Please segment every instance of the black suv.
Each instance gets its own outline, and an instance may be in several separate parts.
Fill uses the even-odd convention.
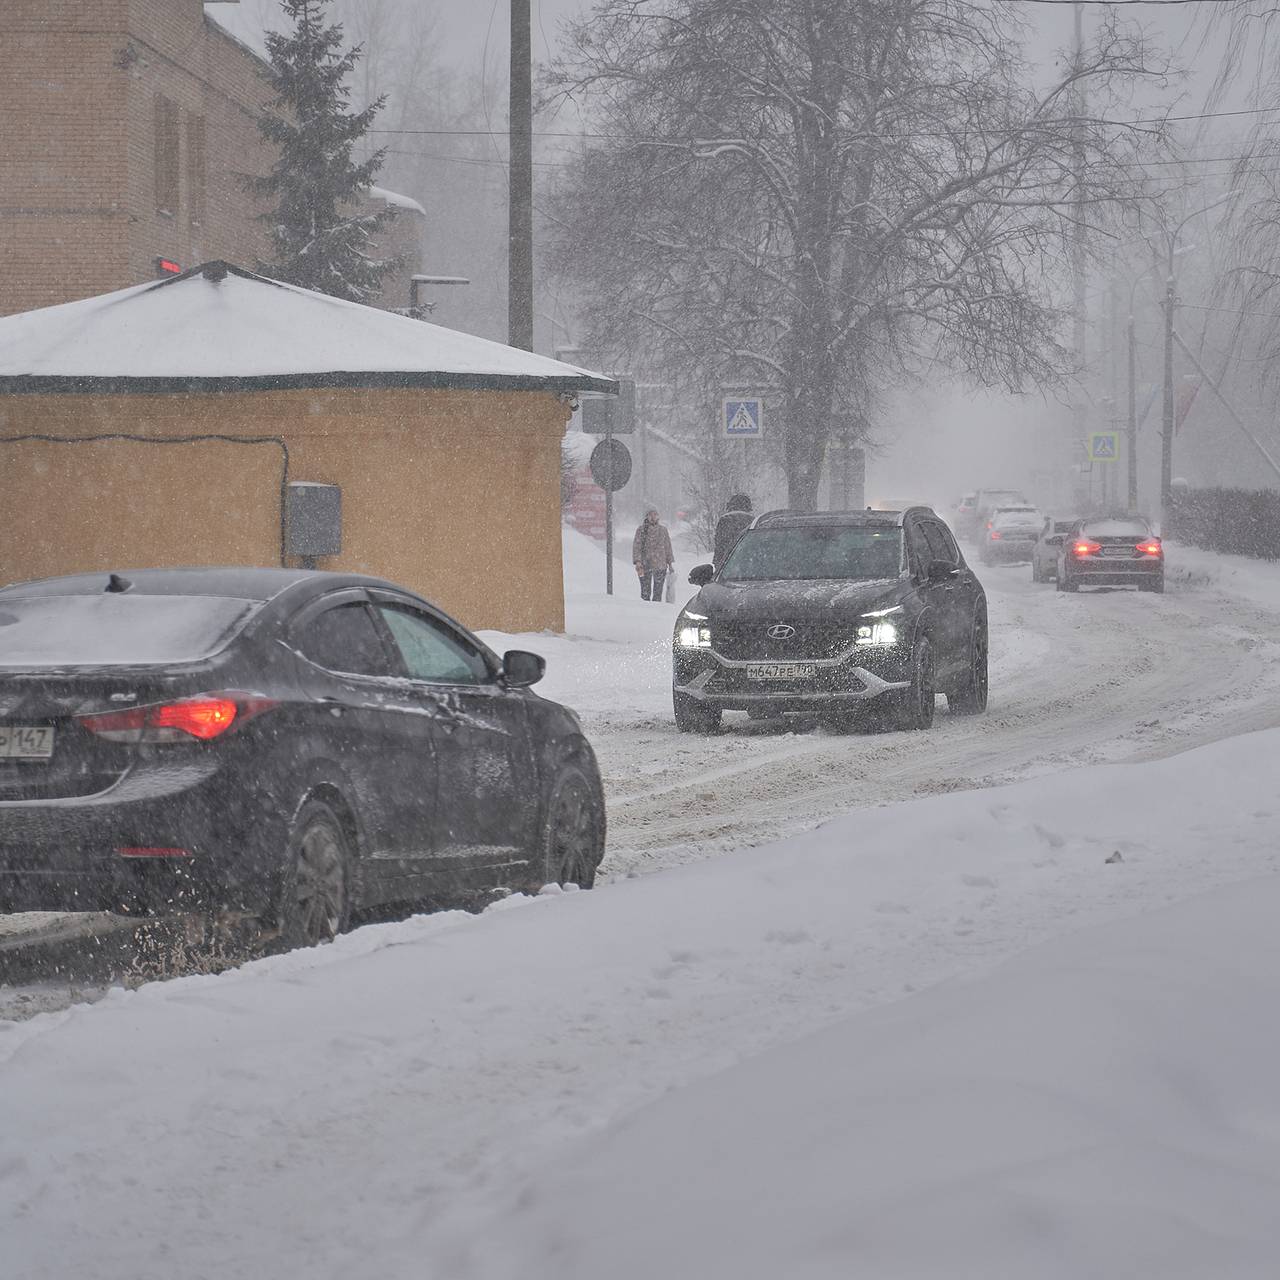
[[[928,728],[933,722],[935,694],[943,691],[953,712],[975,715],[986,708],[988,643],[986,596],[944,522],[928,507],[914,507],[902,512],[773,512],[761,515],[740,537],[720,570],[700,564],[688,576],[701,590],[683,609],[675,627],[673,693],[676,723],[680,731],[710,733],[719,726],[723,710],[745,710],[756,719],[800,712],[838,718],[872,702],[890,709],[899,728]]]

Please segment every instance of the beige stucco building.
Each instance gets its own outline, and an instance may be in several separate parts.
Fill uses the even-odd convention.
[[[0,580],[157,565],[289,563],[286,491],[299,482],[337,486],[342,493],[341,551],[316,561],[317,567],[378,574],[412,587],[473,627],[525,631],[563,628],[559,477],[560,445],[575,395],[582,390],[611,391],[615,385],[599,375],[490,341],[273,282],[224,263],[211,263],[176,278],[0,319],[0,466],[6,511],[6,538],[0,548]]]

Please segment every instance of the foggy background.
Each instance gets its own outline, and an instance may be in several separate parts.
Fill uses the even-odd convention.
[[[499,340],[506,338],[506,144],[509,5],[505,0],[334,0],[330,12],[344,24],[348,41],[366,46],[353,91],[354,105],[387,94],[375,141],[389,149],[380,184],[415,198],[427,211],[423,264],[426,273],[469,276],[470,286],[429,291],[433,321]],[[1019,485],[1046,507],[1062,504],[1062,443],[1071,423],[1068,388],[1015,398],[941,379],[926,387],[906,387],[892,398],[869,446],[867,500],[920,500],[948,510],[962,492],[980,485]],[[1197,22],[1194,5],[1142,9],[1144,28],[1158,38],[1178,68],[1166,84],[1146,87],[1132,108],[1196,113],[1208,99],[1220,66],[1221,40]],[[1206,392],[1179,433],[1177,471],[1200,483],[1239,483],[1254,471],[1250,449],[1217,420]],[[535,123],[535,200],[544,233],[548,187],[558,179],[584,125],[572,108],[542,111]],[[572,281],[552,281],[540,267],[535,243],[536,303],[535,347],[549,354],[578,347]],[[1073,30],[1071,6],[1025,5],[1026,54],[1048,75],[1061,64]],[[532,0],[533,47],[537,64],[555,56],[565,23],[590,14],[586,0]],[[209,5],[216,19],[261,52],[263,31],[280,20],[277,0]],[[1138,297],[1141,383],[1159,379],[1159,312],[1155,295]],[[1157,484],[1159,401],[1151,405],[1139,435],[1144,506]],[[670,482],[626,493],[623,506],[659,502],[668,516],[683,500],[678,458]],[[1195,145],[1206,155],[1226,146],[1244,125],[1210,121],[1200,125]],[[1105,281],[1091,281],[1089,343],[1099,350],[1109,339],[1101,312]],[[1137,244],[1131,274],[1142,272],[1150,254]],[[1123,492],[1122,464],[1115,464],[1111,492]],[[1085,6],[1086,32],[1097,19],[1098,7]],[[1191,254],[1183,265],[1188,280],[1199,268]],[[1097,411],[1104,421],[1114,408]]]

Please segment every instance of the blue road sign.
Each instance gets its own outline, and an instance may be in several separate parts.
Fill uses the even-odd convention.
[[[1088,456],[1091,461],[1115,461],[1118,456],[1118,432],[1095,432],[1090,435],[1089,442]]]
[[[757,438],[762,435],[763,421],[763,404],[761,398],[723,399],[723,419],[724,435],[731,438]]]

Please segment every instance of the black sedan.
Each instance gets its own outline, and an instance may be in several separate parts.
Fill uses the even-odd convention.
[[[375,578],[285,569],[208,568],[83,575],[16,585],[0,590],[0,911],[230,909],[258,914],[289,943],[326,941],[348,925],[353,913],[386,904],[447,900],[502,888],[534,891],[550,881],[590,887],[604,850],[605,814],[597,761],[573,713],[529,690],[545,671],[541,657],[518,650],[499,658],[452,619],[406,590]]]
[[[929,508],[917,507],[901,512],[775,512],[760,516],[741,536],[719,572],[704,564],[690,572],[690,581],[702,588],[678,616],[674,637],[673,701],[677,728],[689,732],[714,732],[725,710],[743,710],[758,718],[802,712],[839,720],[867,706],[888,708],[900,728],[923,729],[933,723],[936,692],[946,693],[949,709],[966,715],[984,711],[987,700],[988,631],[985,594],[944,522]]]
[[[1057,589],[1064,592],[1076,592],[1080,586],[1134,585],[1143,591],[1163,593],[1165,583],[1165,560],[1162,542],[1145,519],[1138,516],[1097,517],[1078,521],[1067,531],[1058,550]]]

